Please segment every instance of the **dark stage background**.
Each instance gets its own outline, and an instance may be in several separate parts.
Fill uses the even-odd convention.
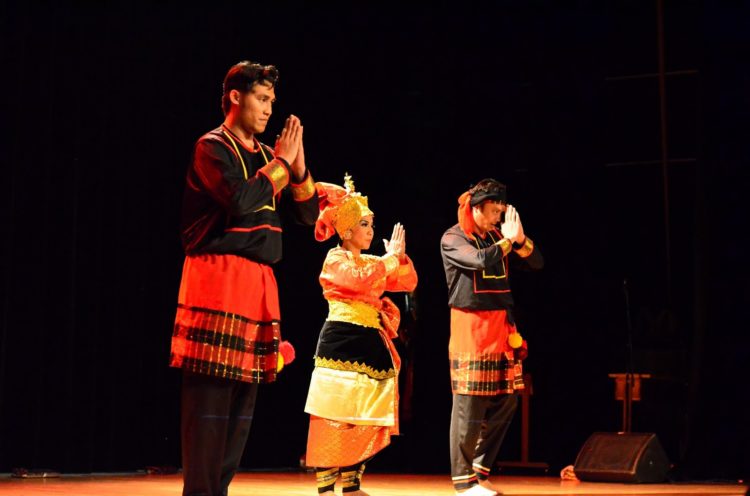
[[[407,226],[409,251],[420,273],[418,319],[410,350],[415,389],[400,438],[371,464],[373,469],[447,473],[450,394],[447,357],[448,311],[438,242],[443,231],[455,222],[456,198],[474,181],[491,175],[509,184],[509,196],[548,262],[543,273],[513,275],[521,329],[532,348],[526,367],[535,380],[531,417],[531,458],[558,470],[572,461],[590,433],[620,429],[620,411],[608,373],[626,371],[627,324],[623,282],[628,279],[635,371],[653,374],[634,409],[634,431],[656,432],[675,466],[675,478],[724,479],[750,476],[747,386],[749,371],[745,253],[748,144],[750,9],[747,2],[665,1],[661,37],[657,1],[588,1],[433,2],[429,7],[382,2],[366,7],[261,2],[207,3],[197,9],[163,1],[147,7],[130,2],[0,3],[2,106],[2,298],[0,302],[0,473],[16,467],[56,469],[65,472],[115,471],[179,465],[179,372],[166,366],[182,258],[177,226],[184,174],[195,139],[221,122],[221,81],[229,65],[244,59],[276,64],[281,72],[277,106],[265,138],[269,143],[292,111],[304,121],[307,160],[315,179],[339,183],[347,170],[370,200],[383,238],[397,220]],[[316,244],[309,229],[288,225],[284,261],[276,268],[281,290],[284,335],[295,344],[299,358],[274,385],[264,387],[243,465],[248,468],[294,468],[305,449],[307,422],[303,409],[317,334],[327,311],[316,279],[328,245]],[[517,459],[520,453],[518,416],[500,458]],[[659,39],[664,41],[664,83],[660,92]]]

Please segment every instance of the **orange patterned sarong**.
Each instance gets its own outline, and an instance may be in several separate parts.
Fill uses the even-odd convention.
[[[390,444],[391,428],[386,426],[356,425],[326,419],[311,415],[308,438],[306,462],[307,466],[322,467],[341,467],[354,465],[370,458]]]

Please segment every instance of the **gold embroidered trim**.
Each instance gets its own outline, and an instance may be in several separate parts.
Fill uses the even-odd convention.
[[[358,479],[361,475],[357,469],[353,471],[341,471],[342,485],[343,488],[348,488],[357,486],[361,483]]]
[[[373,306],[363,302],[355,300],[341,301],[343,300],[329,300],[329,314],[327,320],[346,322],[376,329],[383,329],[380,320],[379,311]]]
[[[337,468],[331,468],[326,470],[322,470],[318,472],[316,472],[316,476],[321,477],[327,477],[331,475],[338,475],[339,469]]]
[[[356,362],[345,361],[328,359],[320,357],[315,357],[315,366],[337,370],[361,373],[363,373],[377,380],[382,380],[395,377],[397,372],[392,368],[386,371],[384,370],[377,370],[370,366]]]
[[[332,468],[324,471],[316,472],[316,476],[317,486],[320,488],[331,486],[330,485],[335,482],[339,475],[339,468]]]
[[[507,361],[513,361],[513,352],[484,353],[478,352],[449,352],[449,360],[458,363],[465,364],[471,362],[484,364],[489,367],[493,364],[499,364],[503,359]]]
[[[346,197],[343,201],[335,210],[333,214],[333,225],[339,235],[343,235],[348,230],[352,228],[358,224],[361,218],[370,215],[374,215],[368,206],[368,198],[357,193],[353,193]]]
[[[274,195],[285,187],[289,181],[289,175],[284,165],[278,160],[273,160],[259,170],[272,182],[274,189]]]
[[[307,174],[307,178],[300,183],[299,184],[291,183],[291,189],[293,198],[295,201],[302,202],[312,198],[316,191],[315,184],[308,170]]]
[[[503,238],[503,239],[495,243],[498,247],[499,246],[504,256],[508,255],[512,250],[512,243],[509,239],[505,238]]]
[[[515,251],[520,257],[525,258],[529,256],[533,252],[534,244],[532,240],[527,236],[524,243],[522,247],[515,250]]]

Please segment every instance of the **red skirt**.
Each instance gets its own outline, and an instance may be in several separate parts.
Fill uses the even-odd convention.
[[[515,326],[508,323],[506,311],[502,310],[475,311],[451,308],[451,335],[449,347],[450,370],[453,394],[488,396],[499,394],[512,394],[515,390],[524,389],[522,364],[520,360],[516,360],[512,349],[508,343],[509,334],[517,332]]]
[[[280,314],[276,281],[271,267],[233,255],[208,254],[186,257],[184,265],[172,341],[170,365],[199,373],[249,382],[273,382],[276,378],[280,337]]]

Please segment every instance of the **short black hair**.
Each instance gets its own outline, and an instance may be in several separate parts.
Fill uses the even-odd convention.
[[[487,178],[480,181],[475,185],[470,188],[469,192],[471,196],[470,205],[475,206],[489,200],[502,203],[507,203],[507,189],[505,185],[494,179],[490,178]]]
[[[269,83],[272,88],[278,83],[279,73],[276,67],[272,65],[263,65],[247,61],[241,61],[230,68],[225,77],[223,84],[222,109],[225,115],[229,110],[231,106],[229,95],[232,90],[237,90],[244,94],[252,89],[255,84]]]

